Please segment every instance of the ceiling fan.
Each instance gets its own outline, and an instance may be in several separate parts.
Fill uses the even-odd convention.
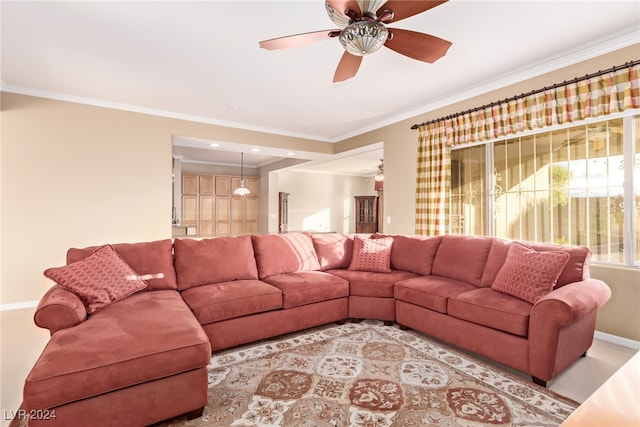
[[[329,17],[340,29],[318,31],[287,36],[266,40],[259,42],[260,47],[269,50],[284,49],[298,47],[329,38],[338,38],[345,51],[335,71],[333,82],[339,82],[354,77],[360,66],[363,56],[373,53],[383,46],[408,57],[425,62],[432,63],[445,55],[452,43],[435,36],[414,31],[387,27],[387,25],[426,11],[449,0],[432,1],[428,0],[415,1],[391,0],[325,0],[325,6]]]

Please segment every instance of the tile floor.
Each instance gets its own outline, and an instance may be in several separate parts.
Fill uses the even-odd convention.
[[[8,426],[11,412],[16,410],[21,402],[22,386],[25,378],[38,357],[49,337],[48,331],[35,326],[32,319],[35,308],[6,311],[0,312],[0,368],[1,387],[0,392],[0,418],[3,426]],[[579,402],[583,401],[589,396],[617,370],[637,352],[635,350],[598,340],[595,340],[586,357],[579,360],[549,384],[549,389]]]

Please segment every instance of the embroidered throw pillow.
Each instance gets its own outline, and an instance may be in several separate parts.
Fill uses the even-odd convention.
[[[555,251],[538,251],[514,241],[509,248],[505,262],[499,271],[493,284],[492,289],[508,294],[533,304],[552,290],[570,257],[568,253]]]
[[[390,264],[391,256],[391,250],[394,238],[390,237],[372,239],[366,238],[362,238],[356,235],[354,237],[352,258],[348,269],[352,270],[376,272],[391,272]]]
[[[99,248],[86,258],[62,267],[50,268],[44,271],[44,275],[75,294],[81,299],[90,314],[114,302],[124,298],[147,287],[147,283],[141,279],[138,275],[117,253],[109,244]]]

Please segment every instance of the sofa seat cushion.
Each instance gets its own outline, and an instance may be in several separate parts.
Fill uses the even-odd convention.
[[[320,271],[309,271],[305,272],[300,272],[283,274],[267,277],[262,280],[276,287],[282,291],[282,305],[285,309],[328,300],[345,297],[349,296],[349,283],[345,280],[339,277]]]
[[[418,277],[416,274],[403,271],[393,270],[389,273],[384,273],[336,269],[328,272],[345,279],[349,282],[350,295],[359,296],[375,297],[390,298],[394,298],[394,286],[397,282],[408,279]]]
[[[396,283],[394,298],[442,313],[447,313],[447,306],[449,298],[478,288],[470,284],[456,280],[437,276],[425,276],[406,280]]]
[[[448,314],[457,318],[486,326],[520,336],[527,336],[530,313],[533,305],[520,299],[502,293],[489,288],[480,288],[472,291],[465,292],[449,299],[447,308]]]
[[[211,348],[206,334],[185,303],[176,291],[162,290],[158,291],[138,293],[101,309],[84,322],[76,326],[58,331],[51,338],[25,381],[24,390],[24,406],[29,409],[46,409],[103,394],[126,387],[208,366],[210,360]]]
[[[182,291],[182,297],[189,306],[201,325],[224,320],[259,313],[282,308],[282,292],[275,287],[258,280],[239,280],[194,287]]]

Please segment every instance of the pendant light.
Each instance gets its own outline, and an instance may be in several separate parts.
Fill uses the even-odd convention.
[[[243,166],[244,154],[245,153],[241,152],[241,177],[240,186],[234,190],[233,194],[236,195],[240,196],[244,196],[250,194],[250,189],[246,188],[245,183],[243,171]]]

